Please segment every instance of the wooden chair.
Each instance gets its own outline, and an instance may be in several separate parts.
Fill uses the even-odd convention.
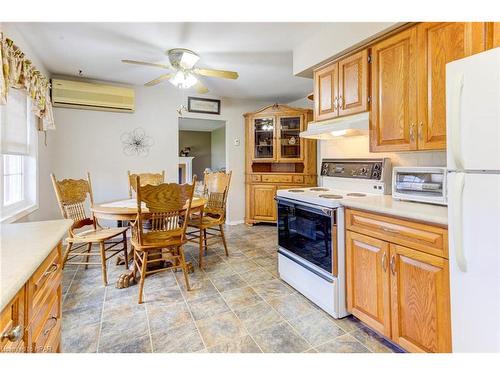
[[[229,256],[223,228],[226,218],[226,205],[229,189],[231,177],[231,171],[227,173],[223,172],[213,172],[204,174],[204,195],[207,201],[203,214],[191,217],[187,226],[197,229],[187,233],[190,242],[197,242],[199,245],[199,267],[203,268],[203,255],[208,247],[208,239],[215,238],[221,238],[225,249],[226,256]]]
[[[164,170],[160,173],[141,173],[133,174],[128,170],[129,192],[129,197],[132,198],[133,192],[137,192],[136,183],[136,176],[139,176],[142,185],[159,185],[165,181],[165,172]]]
[[[123,251],[125,259],[125,268],[127,268],[128,263],[126,230],[129,228],[103,228],[98,222],[93,214],[89,217],[86,212],[85,205],[88,197],[90,205],[94,204],[90,174],[87,173],[87,179],[81,179],[77,180],[71,179],[57,180],[53,173],[51,177],[61,212],[64,218],[73,220],[73,224],[68,232],[67,245],[63,258],[63,268],[66,264],[81,265],[85,265],[85,270],[90,265],[101,265],[103,282],[107,286],[107,272],[106,261],[119,253]],[[99,251],[92,251],[92,244],[99,244]],[[100,262],[90,261],[92,257],[100,257]],[[123,236],[121,240],[110,241],[114,238],[119,236]],[[80,261],[71,261],[80,256],[84,259]],[[120,244],[124,245],[119,249],[114,248]],[[90,226],[90,229],[80,230]],[[107,256],[108,251],[112,255]],[[82,251],[81,249],[87,247]]]
[[[131,222],[132,234],[131,244],[134,251],[134,263],[133,278],[137,279],[137,271],[140,275],[138,304],[143,302],[143,289],[146,276],[150,274],[173,269],[183,269],[187,290],[190,290],[188,275],[188,270],[184,255],[183,246],[187,241],[185,235],[194,189],[194,180],[192,185],[186,184],[165,183],[155,186],[142,184],[139,176],[136,176],[137,196],[137,205],[138,213],[135,221]],[[158,264],[157,254],[151,259],[151,253],[156,253],[161,250],[162,268],[148,269],[148,264]],[[147,232],[142,224],[145,219],[151,222],[151,229]],[[142,202],[148,211],[143,213]]]

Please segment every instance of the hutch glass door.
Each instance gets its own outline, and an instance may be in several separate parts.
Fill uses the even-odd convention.
[[[302,116],[290,116],[288,117],[280,117],[279,120],[280,152],[280,159],[285,160],[291,159],[298,160],[302,160],[302,142],[299,136],[301,129]]]
[[[267,117],[263,118],[254,118],[254,159],[268,159],[272,160],[275,159],[274,139],[274,135],[275,121],[274,117]]]

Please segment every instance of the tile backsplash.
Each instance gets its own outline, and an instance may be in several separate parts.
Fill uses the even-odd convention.
[[[428,151],[408,152],[386,153],[373,153],[369,152],[369,139],[368,135],[359,135],[361,136],[341,137],[337,139],[325,141],[319,141],[318,146],[318,159],[319,165],[322,158],[377,158],[386,157],[390,158],[393,166],[438,166],[442,167],[446,166],[446,151]]]

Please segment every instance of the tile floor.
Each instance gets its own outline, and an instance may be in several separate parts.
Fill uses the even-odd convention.
[[[190,277],[192,291],[187,293],[182,273],[163,272],[147,278],[145,284],[145,304],[137,304],[138,285],[125,289],[116,289],[114,283],[124,266],[114,266],[115,258],[109,261],[109,285],[103,288],[99,267],[85,269],[69,266],[64,270],[63,287],[63,314],[62,337],[64,352],[255,352],[277,353],[286,352],[327,352],[331,353],[398,352],[397,348],[365,327],[354,318],[333,319],[285,283],[279,280],[277,271],[276,230],[274,226],[253,226],[238,225],[226,227],[230,256],[226,259],[222,246],[214,245],[209,248],[204,270],[200,271],[197,265],[197,246],[187,245],[185,249],[187,257],[194,263],[195,271]]]

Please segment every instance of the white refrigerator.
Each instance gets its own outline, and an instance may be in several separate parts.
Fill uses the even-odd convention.
[[[449,243],[452,333],[453,352],[500,352],[500,47],[482,53],[446,64],[447,155]]]

